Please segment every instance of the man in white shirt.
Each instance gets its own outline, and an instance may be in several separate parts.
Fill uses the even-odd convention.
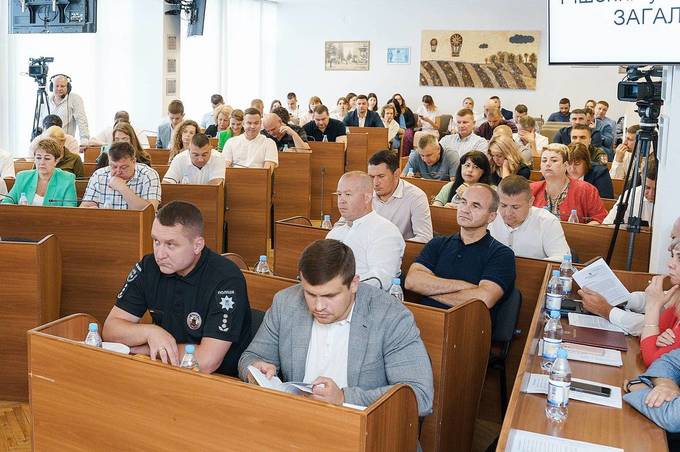
[[[89,138],[89,133],[88,120],[86,115],[82,98],[77,94],[71,92],[72,88],[70,79],[63,74],[57,74],[50,79],[50,88],[53,94],[48,100],[50,114],[57,114],[62,120],[62,127],[68,135],[75,136],[77,127],[81,141],[86,142]],[[47,115],[47,108],[42,114]]]
[[[643,197],[643,207],[640,219],[647,222],[651,226],[655,198],[656,188],[657,167],[656,160],[649,159],[648,168],[643,191],[643,186],[641,185],[635,188],[634,195],[628,198],[628,207],[623,220],[624,225],[628,223],[628,219],[632,214],[638,215],[639,203],[641,197]],[[601,224],[614,224],[619,204],[628,197],[628,190],[618,198],[618,199]]]
[[[3,149],[0,149],[0,179],[10,178],[13,179],[15,178],[15,174],[14,163],[12,155],[7,151]]]
[[[442,138],[439,142],[442,148],[446,151],[454,151],[460,159],[467,153],[471,151],[478,151],[486,153],[488,146],[488,142],[483,138],[474,134],[475,124],[474,112],[466,107],[457,112],[456,117],[457,133],[448,135]]]
[[[549,144],[548,138],[536,132],[536,124],[534,118],[528,116],[524,116],[517,121],[518,132],[513,134],[512,136],[514,140],[519,146],[520,153],[525,164],[532,168],[533,165],[533,156],[540,156],[542,149]]]
[[[113,130],[115,126],[119,121],[131,124],[129,114],[127,111],[122,110],[115,113],[113,123],[102,130],[93,138],[89,142],[90,145],[111,145],[113,142]],[[141,147],[145,149],[149,148],[147,136],[141,130],[134,128],[135,133],[139,141]]]
[[[548,260],[560,262],[566,254],[571,254],[562,228],[558,219],[545,209],[533,207],[533,198],[529,181],[521,176],[514,175],[504,178],[498,186],[499,204],[498,214],[488,228],[492,236],[497,240],[512,249],[516,256]]]
[[[368,175],[373,179],[373,191],[372,208],[380,215],[389,220],[399,228],[404,239],[422,243],[426,243],[433,238],[433,233],[430,210],[427,195],[418,187],[400,178],[399,158],[395,151],[381,150],[370,156],[368,167]]]
[[[244,119],[243,123],[244,131],[241,135],[229,139],[226,144],[223,152],[227,167],[235,166],[239,167],[260,168],[264,168],[272,170],[278,165],[278,152],[275,142],[271,139],[266,137],[260,133],[262,121],[262,117],[260,111],[254,108],[247,108],[244,113]]]
[[[290,122],[296,125],[300,125],[300,120],[303,115],[299,108],[297,98],[295,92],[289,92],[287,95],[287,109],[289,113],[290,117]]]
[[[636,135],[640,128],[638,123],[627,128],[624,140],[621,144],[616,147],[615,154],[610,170],[610,177],[613,179],[624,179],[626,174],[632,153],[635,149],[636,141]]]
[[[218,185],[224,181],[226,164],[221,153],[213,149],[210,145],[210,139],[204,133],[199,133],[194,135],[190,144],[189,149],[181,152],[173,159],[168,170],[163,178],[163,183],[198,184],[203,184]]]
[[[375,286],[388,290],[392,284],[392,280],[399,275],[402,257],[405,247],[405,243],[401,233],[395,225],[375,212],[372,207],[373,193],[373,185],[370,177],[365,173],[358,171],[344,173],[337,185],[338,207],[341,217],[332,230],[327,234],[326,238],[342,241],[352,249],[356,260],[356,271],[362,281]]]
[[[52,115],[52,114],[45,117],[42,122],[42,129],[43,131],[41,135],[35,137],[29,145],[30,152],[34,154],[38,146],[38,142],[44,138],[48,138],[47,130],[53,126],[57,126],[61,128],[63,123],[61,118],[57,115]],[[64,147],[69,151],[76,155],[80,155],[80,146],[77,140],[71,135],[64,133],[65,139]]]

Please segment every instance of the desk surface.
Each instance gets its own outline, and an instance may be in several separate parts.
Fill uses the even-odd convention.
[[[544,413],[547,396],[521,393],[520,388],[523,376],[526,372],[541,373],[540,363],[541,359],[536,353],[537,344],[542,334],[543,325],[542,302],[537,302],[529,334],[529,339],[526,343],[502,429],[497,450],[504,451],[511,428],[600,444],[637,452],[648,451],[667,451],[665,432],[624,402],[622,409],[599,406],[578,401],[570,401],[568,419],[562,425],[549,422]],[[625,379],[634,378],[644,370],[644,366],[639,355],[639,343],[637,338],[627,337],[628,352],[622,353],[623,364],[621,368],[574,361],[570,361],[573,377],[585,379],[621,387]],[[550,269],[559,267],[552,266],[547,271],[540,294],[545,293]],[[648,278],[648,274],[621,272],[633,277]],[[631,289],[628,278],[620,278]]]

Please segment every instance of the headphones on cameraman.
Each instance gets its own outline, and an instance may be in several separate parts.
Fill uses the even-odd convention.
[[[54,92],[54,84],[53,80],[58,77],[64,77],[67,81],[67,95],[71,93],[72,88],[71,79],[68,75],[64,74],[54,74],[50,79],[49,90],[50,92]]]

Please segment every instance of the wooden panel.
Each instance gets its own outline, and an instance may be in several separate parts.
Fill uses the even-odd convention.
[[[101,146],[89,146],[84,149],[83,156],[83,163],[95,163],[97,159],[101,153]]]
[[[312,150],[311,163],[311,201],[310,218],[314,218],[322,220],[324,214],[329,214],[334,222],[339,219],[339,212],[332,207],[335,198],[332,193],[336,191],[338,181],[344,172],[345,162],[345,151],[343,143],[321,142],[308,142]]]
[[[197,206],[203,215],[204,223],[204,235],[207,246],[216,252],[221,253],[223,249],[223,235],[225,207],[224,198],[224,184],[216,185],[164,184],[162,186],[162,205],[179,200],[189,202]]]
[[[324,451],[355,451],[380,450],[411,451],[415,449],[417,426],[416,400],[412,390],[404,384],[395,387],[364,411],[335,406],[310,399],[264,389],[231,378],[188,371],[145,359],[108,352],[46,333],[62,330],[72,336],[74,329],[84,327],[91,317],[82,314],[58,321],[75,324],[58,329],[51,325],[29,332],[31,409],[33,424],[33,446],[35,450],[109,450],[124,447],[145,450],[187,451],[187,438],[191,438],[189,449],[210,451],[237,450],[318,450],[322,441]],[[93,409],[92,400],[106,410]],[[110,428],[113,418],[117,428]]]
[[[58,238],[61,251],[63,275],[61,298],[61,315],[82,312],[89,312],[99,319],[104,320],[114,303],[116,296],[124,284],[126,276],[134,264],[152,250],[150,232],[155,210],[150,206],[143,211],[127,210],[92,209],[0,205],[0,237],[20,237],[38,240],[49,234],[53,234]]]
[[[298,283],[298,281],[294,279],[270,275],[265,275],[243,269],[243,274],[246,280],[249,303],[251,308],[262,311],[266,311],[270,308],[273,301],[274,295],[280,291]]]
[[[614,195],[615,198],[618,198],[621,194],[623,190],[624,179],[618,179],[614,178],[612,180]]]
[[[552,143],[555,135],[561,128],[570,126],[570,122],[546,122],[541,128],[540,133],[548,138],[550,144]]]
[[[231,252],[239,254],[251,265],[255,265],[260,255],[267,255],[271,213],[271,175],[269,170],[250,168],[227,168],[225,177],[226,185],[226,218],[228,234],[227,249]]]
[[[62,275],[60,250],[57,238],[52,234],[37,242],[22,242],[0,241],[0,287],[2,287],[2,301],[0,305],[0,338],[2,345],[4,363],[0,368],[0,400],[28,401],[28,372],[26,331],[59,317]]]
[[[169,165],[169,149],[158,149],[152,148],[144,150],[149,154],[151,161],[151,165],[155,167],[159,165]]]
[[[217,149],[218,143],[219,143],[219,139],[216,137],[211,137],[210,140],[210,144],[212,148],[213,149]]]
[[[436,196],[447,182],[445,181],[412,177],[411,178],[403,177],[403,179],[422,189],[426,194],[430,203],[431,204]]]
[[[368,149],[368,134],[363,134],[355,133],[353,134],[347,135],[347,141],[346,156],[345,169],[347,172],[352,171],[360,171],[367,172],[367,163],[370,156]]]
[[[460,232],[460,227],[457,222],[457,209],[453,208],[437,206],[430,206],[431,216],[433,227],[433,232],[438,235],[451,235]]]
[[[616,199],[613,199],[601,198],[602,201],[606,210],[609,211],[613,208],[616,202]]]
[[[4,178],[4,181],[6,185],[8,193],[12,188],[14,184],[15,180],[14,178]]]
[[[15,173],[17,173],[24,170],[28,170],[33,169],[34,165],[34,162],[31,158],[31,160],[19,159],[21,160],[14,160],[14,163]]]
[[[273,189],[274,221],[295,216],[302,216],[310,218],[311,202],[311,151],[296,149],[278,153],[279,163],[274,174]]]
[[[153,135],[147,135],[147,138],[150,148],[156,148],[157,136]]]
[[[388,129],[383,127],[349,127],[348,130],[349,135],[354,134],[368,134],[366,166],[368,164],[368,160],[376,151],[389,149],[388,136]]]
[[[525,372],[541,373],[540,363],[542,359],[536,353],[536,346],[542,334],[543,322],[542,303],[538,303],[535,308],[529,335],[531,339],[526,342],[521,362],[501,432],[497,450],[504,450],[506,445],[510,429],[515,428],[565,438],[596,443],[638,452],[667,450],[665,433],[625,402],[622,409],[612,409],[577,401],[569,401],[569,420],[555,429],[555,424],[549,422],[544,413],[546,403],[544,395],[528,395],[519,391]],[[623,367],[601,366],[583,362],[570,361],[573,377],[586,379],[615,386],[621,387],[625,379],[633,378],[645,370],[639,355],[639,346],[637,338],[627,337],[628,352],[622,353]],[[628,283],[633,279],[638,278],[637,288],[652,276],[648,274],[628,275],[623,279],[623,272],[614,271],[620,278]],[[559,268],[555,265],[548,268],[545,273],[541,293],[545,292],[551,268]],[[628,288],[633,291],[633,285]]]
[[[328,231],[324,229],[296,224],[291,224],[279,221],[275,222],[275,234],[276,238],[274,251],[275,257],[275,261],[274,270],[275,274],[287,278],[295,279],[298,274],[297,269],[299,257],[306,246],[316,240],[325,238]]]
[[[537,170],[532,170],[530,176],[530,181],[534,182],[539,181],[543,179],[543,176],[541,172]]]

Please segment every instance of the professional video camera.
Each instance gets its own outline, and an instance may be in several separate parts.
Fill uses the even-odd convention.
[[[41,57],[37,58],[29,58],[29,66],[28,75],[36,80],[39,85],[45,85],[47,81],[48,68],[48,64],[54,61],[54,57]]]
[[[663,74],[663,70],[661,66],[652,66],[647,69],[643,69],[643,66],[628,66],[626,76],[623,81],[619,82],[617,96],[619,100],[629,102],[636,102],[641,120],[640,124],[641,128],[651,130],[656,128],[663,103],[662,94],[662,81],[653,81],[652,77],[660,78]],[[642,82],[638,80],[645,78]]]

